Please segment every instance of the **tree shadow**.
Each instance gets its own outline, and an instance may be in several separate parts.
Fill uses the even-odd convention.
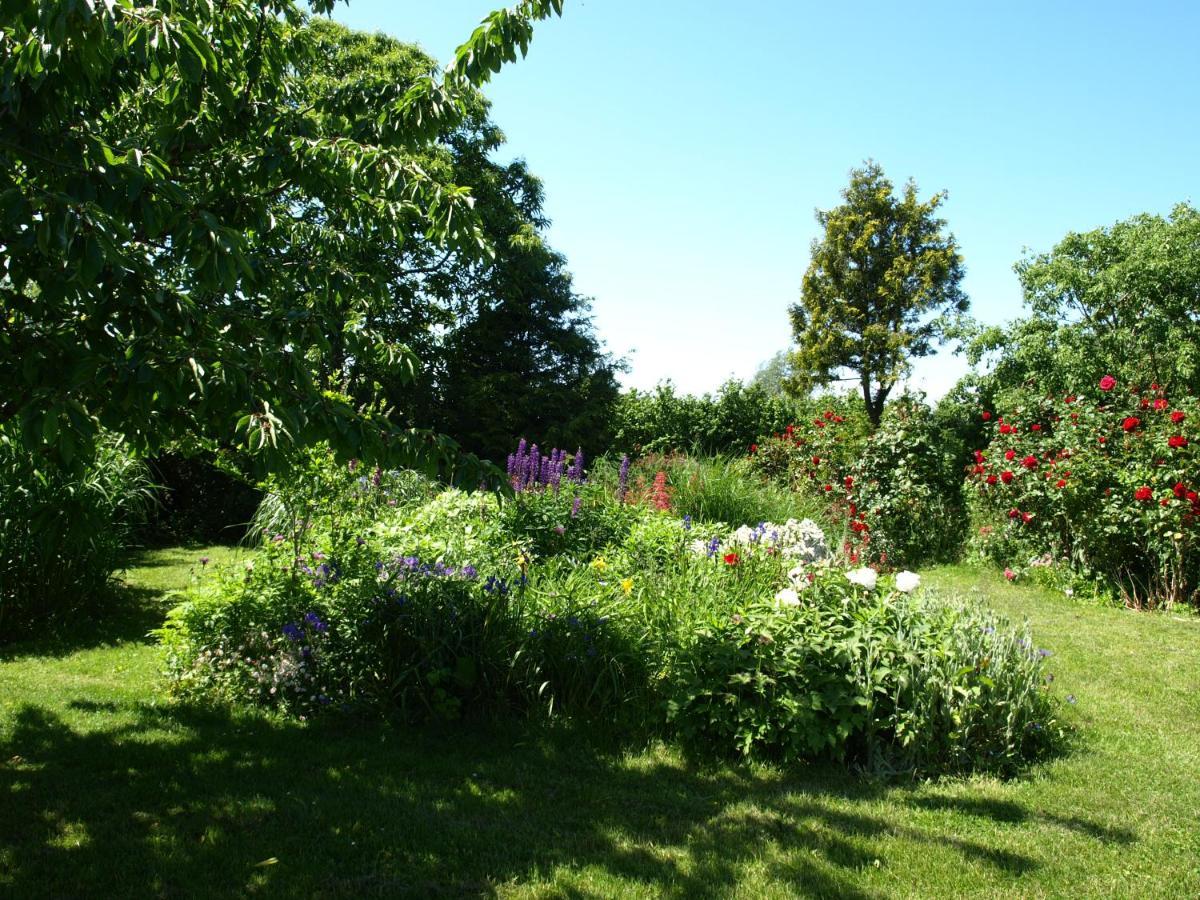
[[[62,657],[84,649],[130,642],[149,643],[149,632],[161,626],[169,604],[160,589],[116,583],[99,595],[88,599],[86,606],[39,625],[39,634],[7,644],[0,644],[0,662],[36,656]]]
[[[1076,816],[1063,816],[1043,810],[1031,811],[1017,803],[988,798],[925,796],[910,799],[911,805],[934,811],[948,811],[988,819],[994,822],[1015,825],[1022,825],[1034,822],[1046,822],[1068,830],[1078,832],[1105,844],[1130,844],[1136,842],[1136,833],[1127,828],[1108,826],[1086,820]]]
[[[314,896],[487,896],[504,886],[546,877],[561,866],[590,875],[582,883],[641,885],[648,892],[680,897],[728,895],[752,867],[801,895],[864,898],[860,871],[879,862],[878,839],[896,837],[945,849],[1011,878],[1037,869],[1036,860],[952,835],[918,829],[846,805],[879,797],[889,788],[831,767],[812,767],[794,773],[679,762],[678,756],[636,752],[572,728],[510,725],[411,730],[334,720],[307,724],[255,714],[181,706],[91,704],[77,700],[72,713],[97,716],[78,728],[43,707],[19,708],[0,748],[0,890],[23,896],[244,894],[251,891]],[[944,806],[1017,824],[1034,816],[1010,805],[974,808]],[[1132,840],[1097,828],[1097,839]],[[585,888],[558,891],[567,896],[591,896]]]

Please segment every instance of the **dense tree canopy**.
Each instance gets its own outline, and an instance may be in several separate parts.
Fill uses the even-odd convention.
[[[1144,214],[1093,231],[1067,234],[1050,252],[1029,256],[1016,265],[1030,315],[1005,328],[984,329],[969,348],[975,363],[989,356],[993,365],[982,386],[993,393],[1034,381],[1048,394],[1087,390],[1108,373],[1130,385],[1159,384],[1173,393],[1200,392],[1200,211],[1181,203],[1169,217]]]
[[[304,82],[321,39],[291,0],[179,0],[151,5],[129,0],[3,0],[0,46],[0,437],[18,438],[47,464],[71,464],[103,430],[115,431],[141,452],[182,440],[241,438],[254,448],[325,438],[341,451],[424,465],[454,456],[432,432],[397,427],[375,395],[354,402],[318,377],[331,354],[372,362],[390,372],[416,367],[412,349],[372,327],[395,298],[372,264],[362,265],[365,235],[396,248],[417,241],[465,256],[482,254],[488,246],[469,191],[437,164],[443,145],[473,112],[472,88],[527,49],[535,20],[561,13],[561,0],[527,0],[490,16],[440,75],[427,65],[406,81],[366,80],[323,92]],[[328,12],[333,0],[310,0],[314,12]]]
[[[939,192],[926,201],[918,200],[916,184],[909,180],[899,198],[878,164],[870,162],[852,172],[842,205],[816,214],[824,234],[812,243],[811,261],[803,280],[801,303],[790,308],[793,330],[798,347],[792,357],[792,389],[803,390],[841,380],[858,381],[871,423],[878,425],[888,395],[908,370],[912,358],[930,355],[944,336],[949,318],[965,313],[969,303],[960,286],[964,271],[956,240],[936,213],[946,195]]]

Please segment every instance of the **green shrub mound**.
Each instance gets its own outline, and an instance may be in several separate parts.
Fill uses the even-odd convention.
[[[889,592],[856,591],[835,571],[806,590],[802,606],[759,601],[696,632],[695,641],[682,655],[670,705],[670,719],[687,739],[735,747],[743,754],[763,752],[791,761],[829,754],[878,773],[987,770],[1009,773],[1051,749],[1059,738],[1054,704],[1040,666],[1045,652],[1035,649],[1028,634],[1017,632],[994,615],[965,605]]]
[[[177,690],[236,703],[251,702],[305,717],[329,708],[395,716],[411,721],[503,716],[570,716],[642,732],[677,733],[719,753],[841,759],[882,771],[1011,770],[1049,748],[1057,734],[1052,696],[1026,636],[961,607],[850,584],[813,522],[729,524],[684,517],[587,479],[524,486],[512,496],[417,487],[408,476],[357,472],[314,458],[303,489],[280,485],[264,502],[262,548],[244,568],[198,586],[171,614],[161,633]]]

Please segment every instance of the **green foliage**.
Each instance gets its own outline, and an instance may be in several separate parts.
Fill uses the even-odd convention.
[[[970,607],[887,592],[862,592],[836,571],[820,577],[804,591],[802,606],[757,601],[697,631],[674,683],[670,714],[684,736],[753,755],[766,753],[790,761],[828,755],[853,762],[873,772],[944,772],[982,770],[1009,773],[1057,746],[1062,736],[1040,654],[1031,644],[1028,632],[1018,633],[993,614]]]
[[[921,399],[906,395],[890,404],[877,431],[871,432],[860,404],[844,403],[829,407],[814,419],[787,426],[782,434],[763,438],[750,460],[753,470],[803,496],[810,509],[820,509],[816,518],[842,530],[841,551],[850,562],[868,561],[886,567],[910,566],[954,558],[965,537],[966,515],[960,496],[963,466],[952,442],[946,442],[941,420]]]
[[[696,396],[678,394],[669,382],[661,384],[652,392],[631,391],[622,395],[615,408],[611,447],[616,451],[637,454],[677,451],[716,454],[746,452],[759,435],[780,430],[797,415],[798,404],[759,386],[746,386],[735,380],[723,384],[716,394]]]
[[[763,477],[756,468],[756,458],[736,457],[706,457],[677,454],[651,454],[634,460],[630,469],[630,502],[650,505],[654,479],[659,472],[665,473],[670,511],[676,517],[689,517],[697,522],[754,523],[764,520],[784,522],[792,518],[798,519],[819,517],[821,508],[812,498],[789,491],[786,486]],[[607,460],[593,467],[591,477],[601,482],[615,495],[618,467]]]
[[[964,468],[951,442],[947,441],[938,417],[921,399],[907,396],[888,406],[879,429],[870,438],[850,471],[852,482],[841,482],[849,501],[856,503],[869,527],[869,559],[879,559],[894,568],[954,560],[966,539],[968,520],[961,493]]]
[[[971,488],[978,551],[1020,573],[1030,566],[1048,566],[1060,561],[1086,579],[1100,578],[1116,586],[1129,604],[1139,606],[1200,600],[1200,458],[1196,457],[1200,433],[1200,406],[1194,397],[1168,396],[1162,388],[1143,392],[1116,381],[1107,389],[1091,387],[1076,394],[1047,396],[1032,386],[1019,404],[997,411],[990,424],[989,440],[972,471]]]
[[[487,250],[468,190],[448,180],[431,159],[478,105],[472,89],[528,47],[533,22],[561,12],[561,0],[528,0],[491,16],[458,51],[450,70],[439,80],[428,61],[405,82],[366,80],[345,90],[322,93],[307,82],[322,61],[320,35],[290,0],[180,1],[166,8],[119,3],[5,3],[0,72],[4,161],[0,169],[0,243],[5,249],[0,358],[0,429],[49,462],[68,466],[84,458],[102,428],[121,435],[137,452],[152,452],[179,440],[240,440],[253,450],[325,438],[340,452],[431,468],[454,463],[453,444],[391,423],[384,408],[322,389],[312,370],[340,346],[349,357],[375,360],[395,372],[416,369],[411,350],[379,333],[373,324],[389,301],[385,263],[361,253],[367,236],[387,247],[417,237],[468,256]],[[327,13],[333,0],[312,0],[313,10]]]
[[[848,370],[860,387],[870,422],[877,426],[891,390],[908,371],[910,359],[930,355],[946,334],[951,318],[965,313],[969,302],[959,287],[964,271],[957,244],[935,213],[946,197],[942,192],[921,203],[915,183],[908,181],[900,198],[878,164],[870,162],[851,172],[850,184],[843,192],[845,204],[816,214],[824,235],[813,241],[810,265],[804,276],[801,303],[790,308],[793,331],[798,347],[792,357],[793,389],[803,391],[839,380],[838,371]]]
[[[95,445],[93,455],[75,476],[56,471],[39,471],[38,461],[13,443],[0,439],[0,641],[11,639],[37,625],[45,628],[47,620],[64,618],[104,594],[111,575],[123,562],[134,528],[154,501],[147,472],[119,441],[108,436]]]
[[[1010,407],[1024,401],[1026,384],[1035,383],[1044,394],[1061,396],[1095,384],[1107,373],[1130,385],[1160,384],[1174,395],[1200,392],[1200,323],[1194,301],[1200,289],[1200,212],[1188,204],[1179,204],[1168,218],[1144,214],[1087,233],[1070,233],[1048,253],[1029,256],[1016,265],[1030,315],[1006,327],[982,329],[967,346],[972,363],[988,363],[988,370],[976,378],[979,403],[983,408]]]
[[[798,588],[831,613],[850,618],[884,615],[898,600],[853,599],[840,571],[819,576],[813,567],[828,556],[819,530],[810,523],[737,527],[687,520],[636,501],[618,502],[606,480],[527,486],[509,497],[444,489],[431,497],[395,476],[354,473],[315,452],[292,486],[276,484],[262,516],[288,526],[274,536],[264,520],[264,546],[246,568],[197,593],[171,613],[162,634],[177,689],[186,694],[267,705],[306,716],[330,706],[396,715],[409,720],[509,715],[600,717],[623,728],[697,730],[703,707],[728,705],[729,699],[702,699],[712,685],[708,662],[739,683],[754,681],[755,656],[712,652],[704,642],[724,623]],[[788,759],[821,755],[864,742],[856,754],[878,769],[1010,768],[1037,749],[1032,739],[1015,740],[1012,727],[1043,713],[1028,667],[1013,669],[1004,685],[1027,683],[1027,696],[990,695],[988,679],[958,675],[914,686],[907,637],[926,627],[941,650],[939,665],[955,672],[978,663],[975,645],[954,645],[944,614],[913,610],[845,640],[871,659],[893,660],[899,674],[875,702],[885,712],[863,719],[849,668],[832,666],[820,653],[787,656],[788,678],[846,693],[845,704],[832,699],[834,743],[793,740]],[[747,740],[740,725],[716,735],[720,752],[773,750],[776,739]],[[788,701],[769,708],[767,728],[824,729],[819,717],[806,726]],[[759,699],[746,694],[732,714],[740,723],[764,715]],[[787,608],[801,631],[813,616],[807,604]],[[984,725],[986,706],[1011,710],[1005,732],[997,712]],[[672,725],[662,718],[672,699],[677,715]],[[922,677],[936,668],[926,659]],[[874,679],[886,663],[868,669]]]

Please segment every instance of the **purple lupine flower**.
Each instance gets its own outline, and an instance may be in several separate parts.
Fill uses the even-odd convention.
[[[574,499],[570,515],[574,518],[578,517],[582,503],[582,497],[577,495]]]
[[[708,557],[712,557],[717,553],[720,548],[720,539],[718,536],[714,536],[709,543],[706,553]]]
[[[463,566],[459,573],[463,577],[469,579],[474,579],[477,575],[477,569],[469,564],[464,566]]]
[[[618,494],[618,501],[623,503],[627,494],[629,470],[631,462],[630,458],[627,454],[623,455],[621,465],[619,471]]]
[[[690,530],[692,526],[692,518],[689,513],[683,517],[682,525],[684,530]]]
[[[304,635],[302,629],[295,623],[288,623],[283,626],[282,632],[290,641],[300,641]]]

